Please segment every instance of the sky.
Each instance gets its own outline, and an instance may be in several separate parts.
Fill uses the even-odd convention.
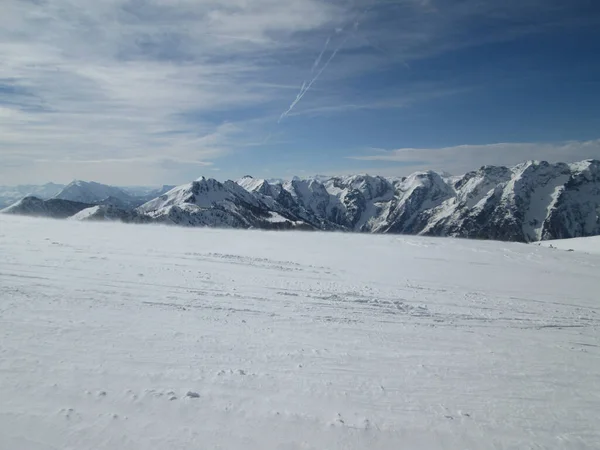
[[[512,165],[530,159],[567,162],[600,157],[600,3],[595,0],[85,0],[2,0],[0,19],[0,185],[88,180],[121,185],[152,185],[184,183],[202,176],[231,180],[247,174],[263,178],[360,173],[400,176],[429,169],[461,174],[485,164]]]

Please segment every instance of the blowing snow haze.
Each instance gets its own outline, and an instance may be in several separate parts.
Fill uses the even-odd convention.
[[[488,450],[513,449],[596,450],[600,449],[600,57],[600,0],[0,0],[0,450],[200,450]]]

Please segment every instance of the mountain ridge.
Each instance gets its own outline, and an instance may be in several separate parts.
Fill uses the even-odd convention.
[[[600,235],[600,160],[585,160],[574,163],[550,163],[543,161],[528,161],[513,167],[485,166],[461,176],[451,176],[433,171],[416,172],[406,177],[391,177],[356,175],[270,181],[246,176],[238,180],[221,182],[214,179],[202,177],[190,183],[174,187],[166,186],[153,198],[133,195],[117,188],[92,183],[78,182],[77,187],[96,187],[91,207],[104,204],[104,208],[79,215],[87,220],[120,220],[134,222],[155,222],[175,225],[238,228],[283,229],[409,234],[527,242]],[[64,194],[74,191],[70,184],[56,197],[81,198]],[[102,198],[107,193],[116,195]]]

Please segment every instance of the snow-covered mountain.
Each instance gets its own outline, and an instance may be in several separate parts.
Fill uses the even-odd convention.
[[[204,226],[234,228],[339,230],[374,233],[393,233],[459,237],[526,242],[587,236],[600,235],[600,160],[588,160],[571,164],[530,161],[511,168],[486,166],[461,176],[451,176],[430,171],[418,172],[404,178],[389,178],[365,175],[326,178],[322,177],[284,181],[269,181],[246,176],[236,182],[201,178],[197,181],[170,189],[166,186],[151,200],[152,191],[146,191],[146,196],[135,196],[121,189],[96,183],[74,182],[62,190],[55,198],[106,206],[80,214],[79,219],[106,219],[138,222],[153,221],[188,226]],[[36,207],[39,215],[48,208]],[[21,211],[25,207],[19,206],[12,211]]]
[[[422,234],[440,235],[528,242],[542,240],[588,236],[600,234],[600,161],[589,160],[573,164],[538,162],[531,161],[512,168],[485,167],[466,175],[453,186],[458,195],[443,204],[433,212],[432,219]]]
[[[136,197],[129,194],[120,188],[94,182],[88,182],[77,180],[71,183],[62,189],[54,198],[74,201],[91,204],[105,204],[125,208],[129,208],[137,206],[143,202]]]
[[[51,198],[61,191],[65,186],[60,184],[49,183],[42,185],[29,185],[7,186],[0,186],[0,209],[1,209],[10,205],[25,197],[34,196],[43,200]]]
[[[71,220],[86,221],[118,221],[126,223],[149,223],[153,221],[150,217],[139,213],[134,210],[126,210],[110,205],[95,205],[82,210],[70,217]]]
[[[281,188],[290,194],[296,207],[311,213],[326,226],[321,229],[336,227],[349,231],[434,235],[527,242],[551,239],[596,235],[600,233],[600,161],[588,160],[571,164],[530,161],[511,168],[486,166],[460,177],[451,177],[431,171],[415,173],[402,179],[394,179],[364,175],[347,177],[335,177],[324,181],[316,179],[295,179],[280,185],[271,185],[263,180],[255,180],[247,177],[237,182],[249,191],[276,199],[281,196]]]
[[[60,199],[54,199],[44,200],[30,196],[22,199],[7,208],[0,210],[0,213],[8,214],[56,218],[68,218],[92,205],[89,204]]]
[[[139,207],[136,211],[146,215],[158,221],[187,226],[213,226],[233,228],[261,228],[268,229],[291,228],[303,228],[308,226],[303,221],[293,214],[283,210],[279,213],[261,200],[261,196],[250,192],[232,181],[221,183],[215,180],[203,178],[188,184],[177,187],[149,202]]]

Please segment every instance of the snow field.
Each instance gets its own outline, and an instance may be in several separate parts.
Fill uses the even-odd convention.
[[[188,229],[147,225],[100,224],[0,216],[0,449],[400,449],[506,449],[511,448],[594,449],[600,447],[600,344],[599,255],[551,250],[537,245],[399,236]]]

